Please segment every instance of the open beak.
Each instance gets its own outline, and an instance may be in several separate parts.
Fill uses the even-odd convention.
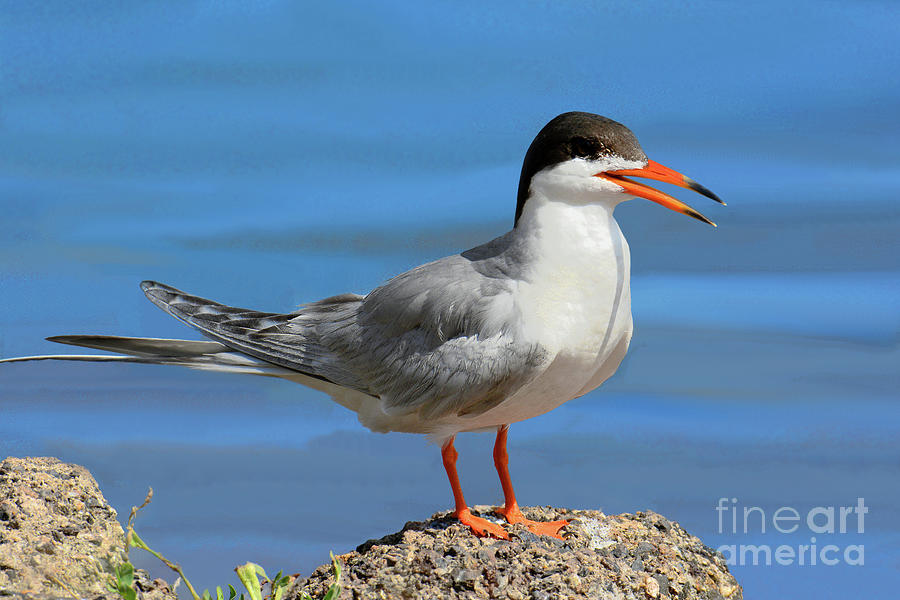
[[[669,209],[685,214],[715,227],[716,224],[703,215],[686,204],[669,195],[644,184],[629,179],[626,177],[639,177],[657,180],[693,190],[725,206],[725,203],[704,186],[670,168],[664,166],[652,160],[648,160],[648,164],[644,167],[639,169],[628,169],[598,173],[594,176],[606,179],[623,188],[626,193],[653,201]]]

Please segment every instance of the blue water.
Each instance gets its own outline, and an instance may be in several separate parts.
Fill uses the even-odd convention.
[[[619,373],[601,389],[542,417],[514,426],[509,440],[513,474],[521,502],[622,511],[657,509],[710,544],[810,544],[807,525],[792,533],[719,530],[716,507],[721,497],[766,510],[854,505],[861,496],[869,509],[863,532],[816,536],[818,545],[865,545],[865,565],[734,566],[748,598],[893,597],[900,578],[900,440],[900,375],[900,109],[898,11],[891,2],[618,5],[405,3],[306,5],[289,2],[0,4],[0,356],[60,352],[42,337],[66,332],[188,337],[192,332],[145,301],[136,284],[147,277],[231,304],[276,311],[345,291],[365,292],[399,271],[501,234],[510,226],[521,155],[540,126],[558,112],[576,109],[606,114],[632,127],[650,156],[699,180],[729,201],[725,210],[681,189],[675,192],[719,223],[717,231],[641,200],[621,206],[616,214],[632,246],[635,339]],[[437,450],[415,435],[372,435],[319,394],[284,382],[147,366],[41,362],[0,368],[0,455],[51,455],[88,466],[122,516],[153,486],[157,497],[138,522],[144,539],[180,563],[200,587],[235,581],[230,569],[251,559],[269,568],[306,572],[336,554],[451,504]],[[489,459],[491,435],[466,435],[458,443],[464,488],[473,503],[498,502],[501,495]],[[169,576],[149,559],[138,560],[157,575]]]

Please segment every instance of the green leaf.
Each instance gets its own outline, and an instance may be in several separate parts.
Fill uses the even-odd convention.
[[[274,580],[272,586],[273,589],[272,600],[281,600],[288,586],[292,580],[292,577],[288,575],[282,575],[282,571],[279,571]]]
[[[202,595],[202,600],[212,600],[211,594],[210,593],[208,589],[205,589]]]
[[[125,600],[136,600],[136,591],[133,589],[134,567],[131,563],[126,562],[119,565],[114,568],[114,580],[108,583],[111,590],[119,594]]]
[[[258,577],[258,571],[263,569],[257,565],[249,562],[235,569],[239,578],[249,593],[251,600],[262,600],[261,586]]]
[[[150,549],[144,541],[140,537],[135,531],[131,531],[129,537],[128,541],[130,546],[140,548],[145,550],[150,551]]]
[[[335,574],[335,582],[339,584],[341,573],[341,568],[340,564],[337,560],[331,551],[330,554],[332,561]]]
[[[323,600],[334,600],[338,597],[341,592],[341,587],[336,584],[332,584],[325,596],[324,595]]]
[[[233,585],[229,584],[228,586],[229,590],[229,600],[233,600],[237,597],[237,593]]]
[[[341,573],[341,568],[339,563],[332,552],[330,554],[335,575],[335,582],[330,586],[328,591],[322,600],[335,600],[341,593],[340,579]]]
[[[222,588],[220,586],[216,586],[216,600],[224,600],[224,596]]]
[[[131,563],[127,562],[119,565],[115,568],[116,579],[117,581],[117,586],[131,587],[133,582],[134,574],[134,567]]]

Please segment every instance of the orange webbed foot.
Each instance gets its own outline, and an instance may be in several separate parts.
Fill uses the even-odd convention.
[[[535,534],[548,536],[563,540],[564,538],[559,534],[559,530],[570,523],[566,520],[561,520],[545,522],[534,521],[526,518],[517,505],[510,508],[498,508],[495,512],[501,515],[511,524],[522,524],[530,531]]]
[[[463,525],[468,526],[475,535],[479,537],[493,537],[499,539],[509,540],[509,535],[503,527],[497,524],[480,517],[474,516],[467,507],[461,511],[457,511],[454,515]]]

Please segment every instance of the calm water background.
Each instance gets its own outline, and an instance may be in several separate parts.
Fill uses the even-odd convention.
[[[512,429],[510,445],[517,491],[522,502],[629,511],[651,508],[677,520],[709,544],[808,544],[811,533],[720,532],[714,508],[721,496],[764,510],[867,503],[864,534],[818,535],[817,544],[865,544],[865,566],[735,566],[748,598],[894,597],[900,578],[900,445],[897,434],[900,303],[900,87],[896,3],[691,3],[689,7],[434,3],[414,8],[406,3],[180,2],[139,5],[3,3],[0,18],[0,356],[59,352],[43,336],[70,333],[197,337],[144,299],[136,284],[147,277],[231,304],[276,311],[344,291],[364,292],[401,270],[499,235],[510,227],[520,161],[535,132],[552,116],[572,108],[606,114],[632,127],[650,157],[699,179],[730,202],[725,210],[689,193],[677,193],[720,223],[718,231],[639,199],[620,207],[616,214],[632,245],[635,337],[628,359],[604,388]],[[157,367],[42,362],[0,368],[0,455],[51,455],[88,466],[121,516],[153,485],[157,496],[138,523],[146,540],[181,563],[200,587],[232,581],[231,567],[246,561],[306,572],[336,553],[451,505],[437,450],[415,435],[374,435],[321,395],[285,382]],[[464,488],[474,504],[502,499],[489,458],[492,435],[464,435],[459,442]]]

